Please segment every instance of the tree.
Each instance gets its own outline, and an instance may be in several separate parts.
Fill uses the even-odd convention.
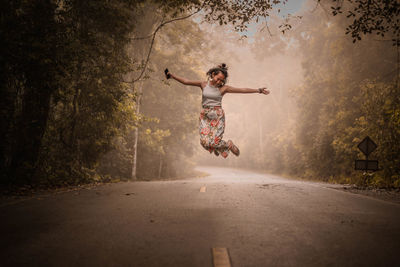
[[[391,47],[389,43],[377,41],[367,35],[362,42],[354,44],[343,38],[338,38],[346,22],[339,18],[326,20],[320,20],[317,25],[315,20],[309,21],[309,18],[304,18],[302,25],[297,28],[298,40],[300,40],[300,50],[304,56],[303,66],[305,73],[305,81],[303,87],[295,92],[299,115],[297,119],[296,138],[292,141],[303,154],[304,167],[308,176],[327,180],[361,182],[360,178],[354,171],[353,160],[360,156],[356,145],[368,134],[377,142],[380,149],[375,153],[385,168],[380,172],[376,173],[375,178],[370,182],[376,185],[393,185],[399,175],[394,158],[398,157],[397,152],[399,133],[393,126],[397,123],[396,111],[399,107],[393,103],[398,103],[398,88],[395,84],[396,74],[393,70],[394,65],[393,56],[395,52]],[[308,23],[312,23],[314,27],[311,31]],[[300,34],[307,31],[307,36]]]
[[[104,89],[110,88],[117,89],[109,94],[118,102],[122,95],[121,86],[122,74],[126,73],[128,65],[123,54],[114,51],[123,51],[124,44],[129,42],[128,35],[134,25],[130,14],[135,5],[134,1],[83,3],[79,1],[37,1],[8,1],[2,11],[1,29],[4,38],[1,38],[1,47],[4,52],[0,65],[2,72],[1,82],[4,105],[1,106],[2,114],[7,114],[2,121],[2,136],[4,143],[1,148],[2,182],[32,182],[35,171],[40,167],[38,163],[39,154],[43,147],[52,148],[53,146],[47,143],[43,146],[44,136],[50,136],[56,132],[57,140],[53,135],[50,139],[61,145],[55,154],[61,154],[66,150],[73,159],[92,164],[98,150],[94,149],[92,155],[82,155],[84,145],[94,144],[80,137],[83,131],[79,130],[85,110],[84,106],[91,95],[88,85],[98,84],[101,76],[103,86],[96,87]],[[64,127],[58,128],[61,124],[56,121],[63,121]],[[49,124],[50,116],[55,123]],[[110,111],[104,108],[104,112]],[[47,129],[51,132],[46,134]]]
[[[56,21],[56,5],[50,1],[31,1],[27,2],[5,1],[1,13],[2,20],[0,25],[2,34],[1,47],[3,54],[0,61],[2,94],[1,113],[5,115],[1,121],[2,155],[0,165],[2,169],[2,180],[25,181],[31,179],[36,163],[47,121],[49,112],[51,95],[59,85],[58,81],[52,78],[62,72],[58,64],[61,60],[58,54],[53,52],[58,50],[59,40],[56,35],[62,28]]]
[[[354,43],[355,42],[362,39],[362,35],[375,34],[383,37],[387,34],[391,35],[393,45],[400,46],[400,4],[398,1],[382,0],[331,0],[336,5],[331,7],[333,16],[340,14],[346,14],[346,17],[353,20],[346,29],[346,34],[351,34]],[[319,3],[322,0],[318,0]]]

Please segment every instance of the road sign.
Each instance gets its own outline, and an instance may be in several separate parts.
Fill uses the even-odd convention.
[[[355,160],[355,170],[373,171],[377,171],[378,169],[378,161],[376,160],[369,160],[368,157],[377,147],[377,146],[372,140],[369,136],[366,136],[358,145],[358,147],[362,153],[366,156],[366,160]]]
[[[360,170],[369,171],[367,170],[373,171],[377,171],[378,169],[378,161],[376,160],[355,160],[355,170]]]
[[[367,136],[358,144],[358,148],[364,153],[367,158],[371,152],[372,153],[377,147],[377,146],[372,140],[369,136]]]

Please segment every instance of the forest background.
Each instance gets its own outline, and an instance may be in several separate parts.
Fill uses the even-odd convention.
[[[147,179],[173,178],[195,175],[194,167],[199,164],[250,168],[288,176],[335,182],[365,184],[380,187],[400,187],[400,95],[398,83],[399,72],[399,5],[397,1],[367,1],[304,1],[300,9],[289,15],[285,9],[291,1],[40,1],[2,1],[0,46],[3,52],[0,61],[1,156],[0,161],[2,184],[58,185],[127,179]],[[204,79],[208,69],[223,62],[229,66],[228,82],[231,86],[256,88],[266,86],[271,90],[270,96],[226,94],[223,101],[227,122],[225,137],[237,143],[241,150],[240,157],[217,158],[201,148],[198,136],[198,114],[200,110],[201,92],[199,88],[185,86],[164,78],[163,71],[167,66],[172,73],[191,79]],[[354,170],[354,160],[364,158],[356,145],[366,136],[370,136],[379,146],[370,158],[379,159],[380,171],[367,174]]]

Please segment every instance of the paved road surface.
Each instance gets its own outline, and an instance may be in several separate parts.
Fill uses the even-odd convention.
[[[212,247],[223,247],[228,249],[232,266],[393,266],[400,266],[400,205],[329,188],[323,184],[294,181],[273,176],[231,169],[201,167],[211,176],[175,181],[141,182],[122,183],[100,186],[92,189],[48,195],[39,199],[35,198],[16,203],[0,205],[1,266],[155,266],[170,267],[212,266]]]

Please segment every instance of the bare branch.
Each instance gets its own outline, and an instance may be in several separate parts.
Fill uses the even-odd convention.
[[[264,26],[260,29],[260,33],[261,32],[266,28],[268,32],[270,37],[273,37],[273,34],[272,34],[268,25],[268,22],[265,22],[265,26]]]
[[[198,13],[203,9],[204,5],[207,2],[204,2],[202,6],[196,11],[188,15],[181,17],[172,19],[161,23],[155,30],[152,34],[146,37],[131,38],[133,39],[131,40],[138,40],[143,39],[152,38],[149,49],[146,59],[145,63],[140,74],[137,78],[132,81],[126,83],[134,83],[140,80],[142,77],[147,68],[148,63],[150,59],[150,57],[154,43],[157,33],[161,28],[167,24],[177,21],[186,19]]]

